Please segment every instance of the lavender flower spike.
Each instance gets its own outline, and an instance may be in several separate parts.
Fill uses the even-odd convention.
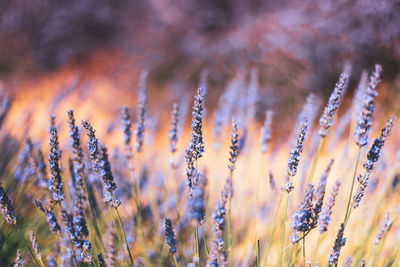
[[[176,146],[178,141],[178,133],[179,113],[179,104],[175,103],[173,104],[173,108],[171,116],[172,120],[171,121],[171,126],[169,132],[170,153],[175,153],[177,150]]]
[[[239,143],[238,145],[239,139],[237,122],[233,119],[232,120],[232,129],[231,138],[230,153],[230,157],[229,159],[230,163],[228,166],[231,172],[236,168],[236,163],[239,152]]]
[[[341,248],[345,245],[346,241],[346,238],[343,237],[344,231],[344,224],[342,223],[339,230],[331,253],[329,259],[329,263],[330,265],[334,265],[338,263],[338,258],[339,260]]]
[[[136,150],[138,153],[142,152],[143,148],[144,138],[145,124],[145,120],[147,109],[147,97],[148,95],[146,82],[147,80],[148,72],[144,70],[141,74],[139,83],[138,94],[139,102],[137,112],[135,128],[135,133],[136,137],[135,146]]]
[[[55,117],[51,115],[50,120],[50,126],[49,130],[50,134],[50,144],[49,163],[51,178],[49,181],[49,189],[52,193],[52,197],[55,202],[59,203],[64,200],[63,183],[62,183],[60,163],[61,152],[59,148],[58,136],[57,129],[55,126]]]
[[[99,152],[99,143],[97,138],[95,135],[95,131],[91,125],[91,124],[85,121],[82,121],[82,126],[86,129],[87,135],[89,139],[87,146],[89,150],[89,156],[91,160],[93,169],[96,170],[98,169],[98,155],[97,155]]]
[[[169,218],[165,218],[165,230],[166,242],[167,244],[170,248],[170,252],[173,254],[177,253],[176,252],[176,243],[177,243],[173,229],[172,223],[170,219]]]
[[[308,122],[304,121],[300,129],[299,135],[296,142],[296,146],[295,147],[291,149],[289,160],[288,162],[287,173],[289,177],[292,177],[296,175],[298,166],[300,160],[300,156],[303,150],[303,144],[305,140],[305,136],[307,132],[308,126]]]
[[[104,145],[101,147],[98,164],[99,168],[99,172],[103,182],[103,193],[104,201],[110,206],[115,208],[119,207],[121,203],[119,199],[117,198],[115,190],[117,189],[111,169],[111,165],[108,159],[107,149]]]
[[[189,147],[193,154],[195,160],[199,159],[202,155],[204,151],[204,145],[202,129],[202,121],[203,117],[204,101],[203,90],[202,88],[198,88],[197,95],[195,96],[195,100],[193,108],[192,117],[192,130],[190,142]]]
[[[336,198],[338,194],[339,190],[341,184],[339,180],[337,180],[334,186],[322,213],[320,214],[319,219],[319,224],[318,229],[321,234],[327,231],[327,228],[331,221],[331,216],[333,207],[335,204]]]
[[[30,234],[30,238],[33,250],[33,251],[35,254],[36,258],[38,258],[41,262],[42,257],[41,256],[41,252],[38,244],[37,241],[36,237],[33,231],[31,231]]]
[[[16,213],[10,200],[6,194],[4,189],[1,185],[1,182],[0,184],[0,209],[4,217],[9,224],[16,224],[17,218]]]
[[[368,134],[370,130],[372,118],[372,115],[374,111],[374,100],[377,95],[377,88],[380,82],[380,78],[382,70],[381,65],[375,65],[375,70],[371,76],[370,75],[370,80],[366,91],[364,100],[362,108],[359,114],[358,120],[355,129],[354,135],[356,139],[356,144],[361,147],[367,145],[368,141]]]
[[[341,74],[339,79],[335,86],[334,90],[331,95],[328,101],[328,103],[324,110],[323,114],[320,119],[320,128],[319,133],[322,138],[326,137],[333,122],[333,118],[335,113],[338,108],[340,103],[341,97],[347,87],[348,75],[344,74]]]

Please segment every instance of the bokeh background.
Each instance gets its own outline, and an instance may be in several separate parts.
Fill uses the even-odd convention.
[[[187,94],[190,98],[198,85],[202,72],[208,71],[209,86],[207,104],[211,110],[215,107],[222,92],[233,80],[248,81],[251,68],[258,68],[259,91],[257,116],[261,118],[265,108],[273,108],[277,113],[276,117],[284,119],[288,116],[296,116],[309,92],[313,92],[323,100],[327,99],[340,72],[346,69],[351,71],[351,81],[347,95],[351,96],[364,69],[371,71],[375,63],[381,64],[384,69],[379,99],[384,111],[400,93],[400,3],[396,1],[371,1],[367,0],[337,1],[317,1],[203,0],[160,0],[138,1],[119,0],[113,1],[99,0],[60,1],[42,0],[5,0],[0,2],[0,77],[7,90],[13,93],[15,103],[38,110],[42,106],[52,107],[71,94],[76,94],[75,106],[81,101],[93,102],[93,107],[100,106],[112,114],[123,104],[130,104],[136,97],[135,92],[141,69],[149,70],[150,95],[154,93],[159,106]],[[105,105],[111,102],[119,105]]]

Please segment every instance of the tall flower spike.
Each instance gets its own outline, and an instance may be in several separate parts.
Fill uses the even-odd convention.
[[[108,159],[107,148],[103,145],[101,146],[98,164],[99,168],[99,172],[103,182],[103,194],[104,200],[109,206],[117,208],[121,203],[116,194],[117,185],[115,184],[114,179],[111,168],[111,165]]]
[[[298,166],[300,160],[300,156],[303,150],[303,144],[305,140],[305,136],[308,128],[308,122],[304,121],[301,126],[298,138],[297,137],[296,145],[295,147],[291,149],[290,156],[288,162],[287,173],[289,177],[292,177],[296,175]]]
[[[329,224],[330,224],[332,211],[335,204],[336,198],[338,194],[341,183],[337,180],[328,199],[328,200],[325,205],[324,208],[323,212],[320,214],[319,219],[319,224],[318,229],[321,234],[327,231],[327,228]]]
[[[170,248],[170,252],[173,254],[177,253],[176,252],[176,246],[177,242],[175,236],[175,232],[174,234],[172,223],[170,219],[169,218],[165,218],[165,229],[166,243]]]
[[[328,101],[328,103],[324,110],[323,114],[320,119],[320,128],[319,133],[322,138],[326,137],[333,122],[333,118],[335,113],[338,108],[340,103],[341,97],[347,87],[348,75],[344,74],[341,74],[339,79],[335,86],[334,90],[331,95]]]
[[[272,125],[272,119],[274,112],[271,110],[267,110],[265,113],[265,119],[264,124],[261,130],[261,139],[260,137],[261,145],[261,152],[264,153],[267,151],[269,143],[271,139]]]
[[[16,224],[17,218],[16,213],[10,200],[6,194],[6,192],[5,191],[0,182],[0,209],[4,217],[9,224]]]
[[[30,234],[30,238],[34,254],[35,254],[35,257],[41,261],[42,257],[41,256],[41,252],[38,244],[37,241],[36,237],[33,231],[31,231]]]
[[[73,152],[73,158],[77,172],[79,172],[84,169],[83,168],[83,153],[82,148],[80,142],[80,135],[78,126],[76,126],[75,121],[74,114],[73,110],[69,110],[68,113],[68,122],[70,130],[69,133],[71,140]]]
[[[374,165],[379,159],[385,142],[390,135],[392,129],[394,125],[394,120],[396,119],[393,115],[386,123],[380,134],[379,138],[376,138],[367,155],[367,162],[362,165],[367,170],[363,177],[358,177],[359,186],[357,191],[354,197],[354,208],[358,207],[368,185],[369,179],[370,174],[374,167]]]
[[[293,217],[292,230],[293,228],[293,235],[291,238],[291,243],[297,243],[299,239],[297,233],[299,232],[304,233],[311,229],[312,229],[313,217],[313,208],[312,204],[314,189],[312,184],[307,184],[305,195]]]
[[[178,133],[179,113],[179,104],[175,103],[174,102],[171,117],[171,126],[169,132],[169,137],[170,151],[171,153],[175,153],[177,150],[176,146],[178,141]]]
[[[147,71],[142,71],[140,78],[138,92],[139,101],[136,118],[135,131],[136,138],[135,142],[135,146],[136,150],[138,153],[142,152],[143,148],[144,138],[145,124],[145,120],[147,109],[147,86],[146,84],[148,73]]]
[[[51,115],[50,120],[50,126],[49,130],[50,134],[50,144],[49,163],[51,178],[49,181],[49,189],[52,193],[52,197],[54,201],[59,203],[64,200],[63,184],[62,182],[60,165],[60,160],[61,152],[59,148],[58,136],[57,129],[55,125],[55,117]]]
[[[57,217],[54,212],[52,208],[52,207],[45,206],[43,203],[38,200],[34,200],[34,203],[38,209],[45,213],[47,222],[48,222],[49,226],[51,232],[57,235],[60,235],[61,231],[61,228],[58,222]]]
[[[374,242],[374,245],[378,245],[383,237],[385,233],[389,232],[391,228],[393,222],[391,221],[389,217],[389,213],[388,212],[385,216],[383,223],[380,229],[379,230]]]
[[[96,170],[98,169],[98,159],[99,147],[99,143],[97,138],[95,135],[95,131],[92,126],[88,122],[84,121],[82,121],[82,126],[86,129],[87,135],[89,139],[87,146],[89,150],[89,154],[92,164],[93,169]]]
[[[338,263],[338,258],[339,260],[341,248],[345,245],[346,241],[346,238],[343,237],[344,231],[344,224],[342,223],[339,230],[331,253],[329,259],[329,263],[330,265],[334,265]]]
[[[230,157],[229,159],[230,163],[228,166],[231,172],[232,171],[236,168],[236,163],[239,152],[239,147],[238,145],[239,139],[237,122],[233,119],[232,120],[232,129],[231,138],[230,153]]]
[[[321,212],[324,199],[327,181],[327,178],[333,165],[334,161],[335,160],[331,159],[321,178],[317,188],[315,191],[313,203],[313,216],[311,228],[315,228],[316,227],[318,222],[319,216]]]
[[[129,159],[132,155],[132,149],[131,145],[132,139],[132,125],[130,113],[129,109],[127,106],[123,106],[121,110],[122,128],[124,140],[124,147],[128,157]]]
[[[225,261],[225,257],[223,256],[224,238],[225,223],[226,209],[226,204],[228,199],[230,195],[230,182],[228,177],[225,183],[224,189],[221,193],[221,199],[218,201],[212,214],[212,217],[214,222],[213,226],[214,238],[212,242],[212,248],[210,252],[209,260],[207,262],[207,267],[218,266],[224,266]]]
[[[204,151],[204,144],[202,130],[202,124],[204,104],[203,101],[204,101],[203,94],[203,90],[202,88],[198,88],[197,94],[195,98],[192,115],[192,126],[191,124],[192,129],[190,143],[189,148],[192,152],[195,160],[199,159],[202,155]]]
[[[356,144],[361,147],[367,145],[368,141],[368,133],[369,133],[372,121],[372,117],[374,110],[374,100],[377,95],[377,88],[380,82],[380,78],[382,70],[382,67],[376,63],[375,70],[370,77],[369,83],[366,91],[362,108],[359,114],[358,120],[355,129],[354,135],[356,139]]]

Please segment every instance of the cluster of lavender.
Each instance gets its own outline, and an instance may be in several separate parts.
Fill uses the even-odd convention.
[[[293,234],[291,237],[291,242],[296,243],[299,241],[298,233],[302,233],[303,236],[308,234],[308,232],[317,227],[319,218],[321,213],[324,200],[326,186],[327,182],[327,178],[334,162],[335,161],[331,160],[328,165],[324,172],[316,189],[315,190],[313,184],[307,184],[306,192],[296,212],[294,213],[293,218],[292,228]]]
[[[76,248],[81,250],[81,256],[84,262],[88,263],[92,262],[92,256],[90,253],[91,249],[91,245],[87,238],[88,238],[88,231],[86,225],[82,225],[82,223],[78,221],[78,222],[75,221],[73,215],[63,208],[61,211],[63,221],[70,240]]]

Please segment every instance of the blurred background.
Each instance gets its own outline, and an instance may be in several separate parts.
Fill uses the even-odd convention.
[[[316,1],[206,0],[151,0],[147,1],[127,0],[81,0],[77,1],[23,0],[5,0],[0,2],[0,78],[7,91],[12,92],[14,105],[22,105],[37,110],[42,106],[51,106],[50,110],[41,110],[49,113],[69,95],[76,94],[74,102],[69,101],[69,106],[81,105],[85,99],[101,106],[103,110],[114,112],[123,104],[132,104],[136,96],[136,90],[141,69],[149,70],[150,99],[155,103],[170,106],[169,102],[186,94],[191,98],[204,72],[208,72],[208,95],[207,104],[211,110],[217,106],[219,96],[232,81],[247,82],[252,69],[257,68],[259,89],[257,100],[257,117],[261,118],[265,108],[270,107],[276,109],[277,117],[296,116],[310,91],[326,101],[341,71],[351,72],[351,81],[347,95],[352,96],[363,70],[372,71],[375,63],[383,65],[383,82],[379,90],[379,101],[384,103],[383,108],[388,108],[387,102],[394,103],[393,96],[398,96],[400,91],[400,3],[396,1],[341,0],[335,1]],[[114,105],[105,105],[111,101]]]

